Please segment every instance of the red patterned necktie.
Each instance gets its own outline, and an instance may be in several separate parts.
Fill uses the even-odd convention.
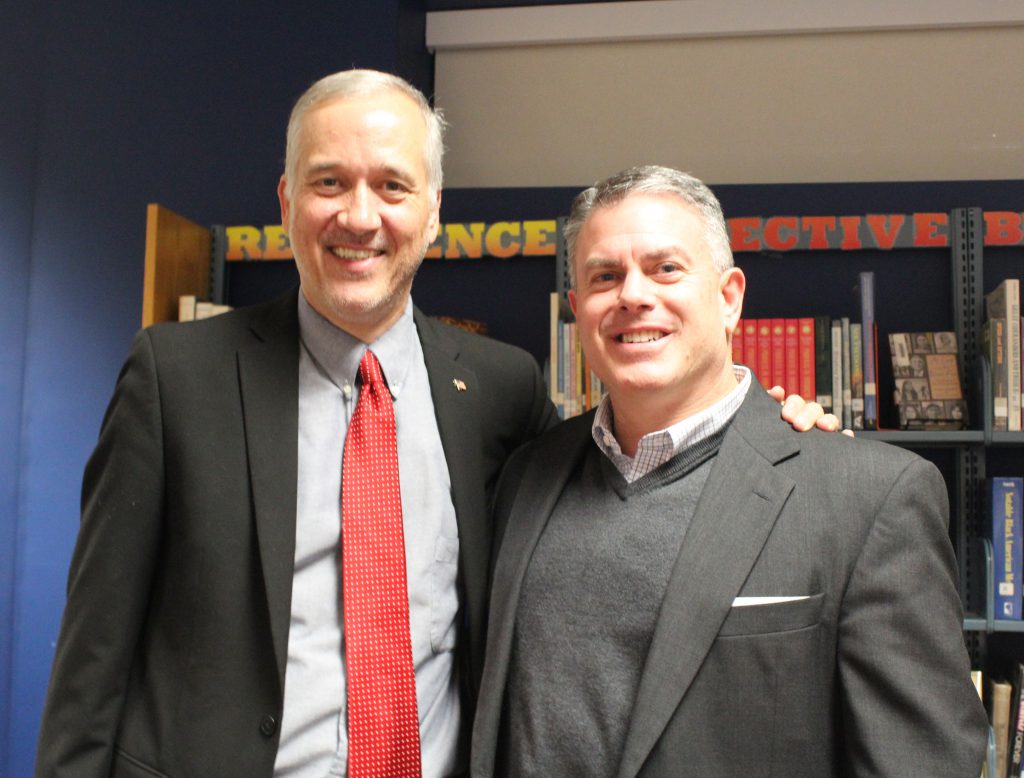
[[[409,612],[394,412],[391,397],[376,357],[368,350],[359,365],[362,388],[348,431],[343,455],[342,524],[344,629],[347,676],[349,752],[347,773],[352,778],[421,776],[419,732],[409,624]]]

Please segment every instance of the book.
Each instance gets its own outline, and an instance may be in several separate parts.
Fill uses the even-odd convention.
[[[799,393],[800,375],[799,326],[797,318],[786,318],[784,322],[785,342],[785,364],[783,385],[786,396],[792,394]],[[809,395],[802,395],[805,399]]]
[[[877,327],[875,319],[875,304],[874,273],[869,270],[859,273],[859,285],[863,349],[864,429],[876,429],[878,425],[877,398]]]
[[[850,317],[841,317],[841,347],[842,369],[841,377],[842,393],[842,413],[841,420],[844,428],[853,429],[853,418],[851,376],[850,331]]]
[[[1013,683],[1013,691],[1009,722],[1008,752],[1007,756],[1008,766],[1008,775],[1017,777],[1021,775],[1022,761],[1022,753],[1024,753],[1024,663],[1018,662]]]
[[[815,360],[815,376],[816,400],[822,407],[826,413],[831,413],[833,409],[832,392],[831,335],[831,319],[826,315],[814,316]]]
[[[831,377],[832,393],[832,413],[843,423],[843,373],[842,322],[838,319],[834,319],[831,324],[831,355],[832,373]]]
[[[921,430],[955,430],[967,427],[967,408],[963,393],[958,356],[957,340],[955,332],[920,332],[916,333],[890,333],[889,338],[892,355],[896,403],[902,428]]]
[[[989,536],[992,544],[994,579],[992,597],[995,618],[999,620],[1020,620],[1022,611],[1021,577],[1024,560],[1022,553],[1022,520],[1021,501],[1024,496],[1024,477],[989,477],[985,495],[985,502],[989,519]]]
[[[1007,752],[1009,729],[1009,722],[1012,688],[1009,682],[1002,680],[992,680],[989,689],[989,709],[990,721],[995,735],[996,745],[996,775],[1001,777],[1007,775]]]
[[[557,409],[560,405],[560,373],[561,351],[560,347],[561,317],[560,294],[552,291],[549,295],[549,360],[548,379],[549,397]]]
[[[763,318],[757,320],[757,363],[754,368],[756,376],[764,388],[771,388],[772,370],[772,326],[771,319]]]
[[[742,364],[744,351],[743,339],[744,335],[744,321],[740,318],[732,334],[731,342],[732,360],[734,364]]]
[[[196,319],[196,313],[197,299],[195,295],[179,295],[178,321],[191,321]]]
[[[815,373],[816,369],[815,338],[815,321],[813,317],[803,317],[798,319],[798,391],[801,397],[808,401],[816,397],[816,388]]]
[[[1005,321],[998,319],[990,319],[984,322],[981,332],[981,344],[982,352],[989,365],[991,388],[990,408],[992,416],[992,431],[1006,431],[1008,427],[1008,371],[1005,352]]]
[[[991,292],[985,296],[987,315],[989,320],[1003,320],[1006,340],[1005,351],[1007,370],[1007,396],[1008,400],[1007,413],[1007,427],[1009,431],[1021,431],[1021,355],[1020,300],[1019,279],[1009,278],[1004,280]]]
[[[768,386],[781,386],[785,388],[786,378],[786,353],[785,320],[781,318],[772,318],[771,323],[771,366],[770,377]]]
[[[207,301],[197,301],[195,305],[194,319],[198,320],[208,318],[232,310],[232,306],[220,304]]]
[[[865,406],[863,360],[862,327],[861,323],[854,322],[850,323],[850,363],[851,411],[852,421],[850,429],[861,430],[865,429],[864,410]]]
[[[757,376],[758,338],[758,324],[756,319],[744,319],[743,345],[744,344],[743,362],[755,375],[755,380]]]

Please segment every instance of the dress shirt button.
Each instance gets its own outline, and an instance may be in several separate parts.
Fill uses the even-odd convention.
[[[259,727],[261,734],[267,737],[274,735],[277,729],[277,719],[272,715],[269,714],[262,717]]]

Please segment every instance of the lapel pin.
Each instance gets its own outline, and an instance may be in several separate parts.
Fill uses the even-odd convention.
[[[461,392],[465,392],[467,389],[466,384],[461,380],[453,377],[452,382],[457,391]]]

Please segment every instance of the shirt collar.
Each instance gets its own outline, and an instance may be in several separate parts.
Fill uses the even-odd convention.
[[[592,435],[598,447],[630,481],[645,473],[636,470],[647,472],[670,458],[680,451],[717,432],[725,426],[740,407],[752,383],[750,370],[742,365],[733,364],[733,371],[738,383],[726,396],[707,408],[662,430],[654,431],[643,436],[638,444],[636,457],[630,457],[623,453],[614,435],[614,417],[610,399],[607,395],[600,403],[592,425]]]
[[[411,298],[407,299],[404,311],[398,321],[372,343],[366,344],[330,322],[315,310],[300,291],[298,305],[300,339],[307,351],[333,383],[343,390],[356,384],[359,365],[366,350],[372,350],[378,360],[392,396],[397,398],[405,384],[415,352],[417,336]]]

